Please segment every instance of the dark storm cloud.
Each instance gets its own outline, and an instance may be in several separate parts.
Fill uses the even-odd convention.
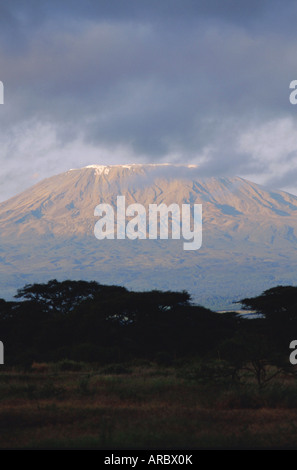
[[[285,181],[278,172],[287,153],[295,154],[295,143],[288,137],[296,122],[296,110],[289,102],[289,82],[296,78],[296,2],[273,0],[242,1],[236,0],[127,0],[42,2],[38,0],[12,1],[0,4],[0,78],[5,84],[5,104],[0,110],[2,179],[2,199],[13,191],[7,182],[11,174],[18,175],[20,190],[34,179],[76,167],[93,163],[142,162],[172,161],[176,163],[198,163],[202,174],[227,174],[254,175],[281,183]],[[277,139],[269,157],[266,153],[268,133],[272,133]],[[28,163],[20,177],[19,170],[24,161]],[[297,162],[294,156],[290,164]]]
[[[10,24],[18,25],[26,23],[31,25],[39,21],[46,21],[50,18],[61,19],[79,18],[117,20],[138,19],[143,20],[170,19],[177,18],[181,20],[192,18],[196,16],[227,19],[231,21],[237,21],[246,22],[260,15],[268,8],[273,8],[272,2],[268,0],[256,0],[248,2],[237,0],[160,0],[71,0],[43,2],[39,0],[11,0],[0,6],[1,17],[0,22],[5,25]]]

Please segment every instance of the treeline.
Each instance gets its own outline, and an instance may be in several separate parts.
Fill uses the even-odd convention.
[[[128,361],[134,359],[144,359],[167,362],[194,357],[224,360],[233,365],[234,371],[251,362],[261,376],[262,367],[269,363],[284,368],[289,366],[289,343],[297,337],[297,287],[279,286],[264,292],[261,296],[241,300],[242,308],[261,314],[251,318],[234,312],[218,313],[192,303],[189,293],[156,290],[145,292],[133,292],[119,286],[106,286],[93,281],[62,281],[52,280],[45,284],[30,284],[18,290],[14,301],[10,302],[0,299],[0,339],[5,347],[5,364],[29,365],[34,361],[56,361],[67,358],[72,360],[97,362],[101,364]]]

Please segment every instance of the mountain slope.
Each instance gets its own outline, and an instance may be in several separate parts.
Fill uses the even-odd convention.
[[[193,166],[155,165],[122,165],[110,166],[93,165],[84,168],[72,170],[46,179],[0,205],[0,279],[1,283],[0,296],[5,297],[27,282],[44,281],[52,278],[93,279],[103,283],[121,284],[134,289],[187,289],[199,303],[216,308],[227,308],[232,301],[244,296],[257,294],[262,290],[278,283],[294,283],[297,242],[297,197],[280,191],[271,191],[241,178],[199,178],[199,168]],[[183,250],[183,240],[97,240],[94,235],[94,226],[99,217],[94,217],[94,208],[103,201],[115,207],[117,195],[126,195],[126,205],[137,202],[147,207],[151,203],[203,204],[203,240],[201,249],[187,252]]]

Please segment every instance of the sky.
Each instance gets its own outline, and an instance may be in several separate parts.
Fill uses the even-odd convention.
[[[0,79],[4,85],[4,104],[0,104],[0,201],[4,201],[45,178],[68,170],[94,164],[157,163],[198,164],[201,176],[239,176],[274,189],[281,189],[297,195],[297,106],[290,103],[290,83],[297,78],[297,1],[291,0],[145,0],[11,0],[0,0]]]

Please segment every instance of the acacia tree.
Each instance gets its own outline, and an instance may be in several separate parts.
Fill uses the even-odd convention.
[[[253,298],[245,298],[240,301],[244,309],[255,311],[263,317],[267,333],[277,348],[288,349],[290,340],[296,339],[297,331],[297,287],[291,286],[277,286],[263,292],[262,294]]]
[[[277,286],[264,291],[261,295],[251,298],[245,298],[240,301],[244,309],[254,311],[262,315],[267,321],[280,323],[297,321],[297,287],[291,286]]]
[[[248,328],[237,332],[234,337],[223,341],[219,347],[220,357],[229,363],[233,370],[232,376],[233,380],[244,381],[246,375],[254,377],[260,389],[272,380],[276,376],[284,372],[289,372],[291,368],[287,359],[272,347],[269,339],[265,333],[261,328]],[[256,323],[257,320],[251,320]],[[250,320],[246,320],[248,323]]]
[[[291,286],[277,286],[263,292],[261,295],[251,298],[242,299],[240,302],[245,310],[253,311],[261,316],[256,322],[258,329],[261,325],[261,332],[268,346],[266,354],[266,359],[270,364],[272,360],[286,371],[290,368],[289,357],[289,345],[291,341],[297,339],[297,287]]]
[[[102,285],[94,281],[80,281],[67,280],[60,282],[55,279],[53,279],[45,283],[40,283],[28,284],[17,291],[15,298],[20,299],[24,299],[39,304],[43,310],[50,312],[51,311],[66,313],[70,312],[82,302],[88,299],[92,300],[102,294],[107,292],[110,293],[116,290],[119,291],[127,290],[123,287],[115,286],[108,286]]]

